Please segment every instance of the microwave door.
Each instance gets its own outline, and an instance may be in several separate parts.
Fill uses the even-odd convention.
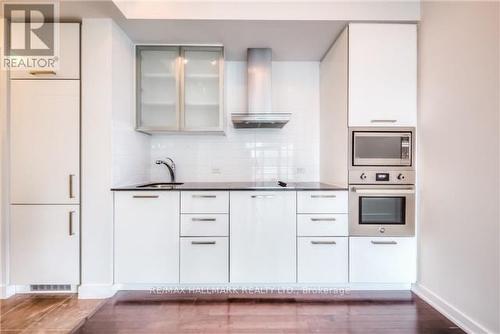
[[[353,166],[411,166],[411,135],[407,133],[373,132],[354,132],[353,141]]]

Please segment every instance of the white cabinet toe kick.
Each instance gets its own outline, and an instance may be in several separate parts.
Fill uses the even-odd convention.
[[[115,191],[114,257],[114,283],[116,289],[150,289],[157,292],[179,291],[179,289],[202,289],[227,291],[233,289],[274,292],[284,289],[292,291],[338,293],[348,290],[386,289],[408,289],[415,280],[415,241],[413,237],[350,237],[348,233],[348,195],[346,190],[325,190],[312,191],[270,190],[212,191]]]

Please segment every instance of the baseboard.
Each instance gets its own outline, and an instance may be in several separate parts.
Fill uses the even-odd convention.
[[[112,297],[116,292],[116,290],[112,284],[83,284],[78,287],[78,299],[104,299]]]
[[[445,300],[440,297],[429,289],[425,287],[420,284],[414,284],[412,287],[412,291],[421,298],[437,310],[467,333],[475,334],[486,333],[492,333],[494,332],[487,329],[452,305]]]
[[[7,299],[15,294],[16,292],[15,286],[9,285],[0,285],[0,299]]]

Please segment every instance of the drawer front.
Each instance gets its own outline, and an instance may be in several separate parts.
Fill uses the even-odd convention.
[[[229,216],[226,214],[181,214],[181,236],[228,236],[229,230]]]
[[[348,282],[348,237],[342,237],[334,238],[330,237],[298,237],[298,283],[344,283]]]
[[[228,283],[229,272],[228,257],[228,237],[204,237],[202,238],[181,238],[180,247],[180,282],[187,284],[201,284]]]
[[[26,71],[22,70],[16,71],[11,71],[11,79],[40,79],[44,80],[53,79],[80,79],[80,23],[61,23],[59,26],[59,36],[55,37],[60,39],[59,43],[60,47],[57,67],[51,71],[47,71],[47,68],[35,68]],[[20,36],[14,35],[13,38],[24,38],[24,36],[18,35]],[[18,33],[23,33],[21,29]]]
[[[352,237],[349,242],[350,246],[350,281],[356,283],[414,283],[416,274],[416,251],[415,238],[411,237]]]
[[[297,193],[297,213],[348,213],[348,195],[347,191],[301,191]]]
[[[228,213],[229,209],[229,192],[221,191],[187,191],[181,193],[181,213],[199,213],[203,214],[210,213]]]
[[[306,237],[309,236],[348,236],[348,221],[347,214],[299,214],[297,217],[297,235]]]

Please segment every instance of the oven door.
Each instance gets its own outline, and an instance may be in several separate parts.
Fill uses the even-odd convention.
[[[352,166],[411,166],[412,162],[412,132],[392,132],[382,131],[378,132],[360,131],[352,131],[353,148],[352,153]]]
[[[379,185],[374,185],[370,186],[360,185],[360,186],[351,186],[349,198],[349,234],[353,236],[414,236],[415,232],[415,191],[414,186],[408,185],[403,186]]]

